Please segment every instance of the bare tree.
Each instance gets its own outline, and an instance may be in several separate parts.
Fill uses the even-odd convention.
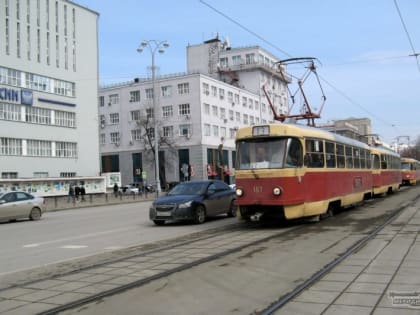
[[[418,136],[414,146],[410,146],[406,148],[400,153],[402,157],[408,157],[413,158],[417,160],[420,160],[420,136]]]

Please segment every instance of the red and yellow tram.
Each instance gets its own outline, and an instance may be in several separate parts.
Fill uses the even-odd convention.
[[[385,148],[381,147],[371,147],[372,163],[373,189],[373,195],[380,195],[386,193],[391,193],[399,189],[401,182],[401,160],[399,155],[395,152]]]
[[[401,158],[401,170],[402,184],[405,185],[416,185],[417,183],[420,179],[420,162],[412,158]]]
[[[375,193],[371,166],[371,148],[366,144],[316,128],[299,125],[279,124],[251,126],[238,129],[236,140],[237,157],[235,174],[238,211],[240,216],[246,220],[257,220],[263,216],[276,216],[291,219],[305,217],[314,217],[318,218],[329,214],[334,208],[350,206],[361,202]]]

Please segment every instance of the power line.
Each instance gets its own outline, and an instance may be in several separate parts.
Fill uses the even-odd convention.
[[[420,71],[420,66],[418,58],[419,54],[420,53],[416,53],[414,46],[407,28],[401,13],[398,5],[397,0],[394,0],[394,3],[399,16],[404,29],[409,42],[413,52],[413,54],[409,56],[414,56],[416,59],[417,66],[419,71]]]
[[[227,15],[209,4],[203,0],[199,0],[200,2],[208,7],[220,15],[224,17],[249,33],[255,36],[264,42],[268,45],[272,47],[289,57],[293,56],[291,55],[277,46],[273,44],[258,34],[246,27],[242,24]]]

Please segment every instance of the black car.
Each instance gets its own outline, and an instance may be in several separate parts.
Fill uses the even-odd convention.
[[[150,208],[149,215],[150,219],[157,225],[163,225],[165,221],[176,220],[192,220],[199,225],[204,222],[207,216],[215,216],[221,214],[226,214],[229,216],[235,216],[236,212],[235,200],[236,198],[235,191],[230,188],[226,183],[218,180],[202,180],[200,181],[189,181],[180,183],[170,190],[166,196],[159,197],[155,200]]]

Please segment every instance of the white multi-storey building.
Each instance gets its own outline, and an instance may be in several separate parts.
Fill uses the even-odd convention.
[[[148,182],[155,183],[154,160],[153,154],[150,149],[154,144],[154,118],[157,122],[160,142],[159,150],[160,180],[162,184],[185,179],[183,170],[187,164],[193,167],[192,179],[200,179],[212,176],[231,182],[234,168],[235,154],[234,138],[237,128],[241,126],[273,122],[273,114],[261,88],[264,84],[269,91],[272,102],[278,113],[287,113],[286,86],[289,80],[275,69],[275,57],[260,47],[230,48],[216,38],[202,44],[187,47],[187,73],[157,77],[155,83],[156,111],[153,107],[153,86],[150,78],[144,79],[137,78],[132,81],[101,88],[99,92],[99,129],[100,149],[102,160],[102,172],[121,172],[123,184],[141,181],[141,173],[146,174]]]
[[[0,103],[0,172],[2,178],[22,178],[92,176],[98,176],[100,171],[97,120],[98,66],[97,13],[70,1],[60,0],[0,0]]]

